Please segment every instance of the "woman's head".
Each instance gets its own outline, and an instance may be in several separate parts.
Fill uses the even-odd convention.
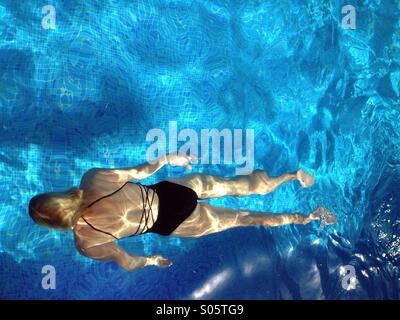
[[[72,188],[64,192],[57,192],[45,193],[34,196],[29,203],[29,216],[37,223],[44,226],[61,230],[69,230],[74,226],[77,220],[79,211],[82,201],[83,191],[77,188]]]

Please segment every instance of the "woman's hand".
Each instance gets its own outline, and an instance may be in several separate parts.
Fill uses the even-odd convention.
[[[196,158],[192,156],[184,154],[172,154],[170,155],[166,155],[166,160],[169,165],[173,166],[177,166],[184,167],[188,170],[190,170],[192,169],[191,162],[196,161]]]
[[[165,268],[165,267],[169,267],[173,264],[172,263],[170,260],[159,255],[154,255],[156,256],[151,256],[146,259],[148,260],[146,264],[147,265],[152,265]]]

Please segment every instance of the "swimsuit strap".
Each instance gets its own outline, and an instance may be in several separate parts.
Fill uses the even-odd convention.
[[[87,220],[84,216],[81,216],[82,218],[86,223],[87,224],[93,229],[96,231],[112,236],[114,239],[119,240],[119,238],[114,235],[113,234],[103,230],[99,229],[95,227],[90,223]]]
[[[129,183],[133,183],[134,184],[133,182],[128,181],[119,188],[111,193],[107,195],[103,196],[98,199],[94,201],[85,208],[86,209],[92,206],[103,199],[111,196],[118,192]]]
[[[129,183],[138,185],[141,192],[143,207],[142,215],[137,229],[131,236],[135,236],[139,232],[141,224],[143,220],[143,217],[145,217],[145,222],[144,226],[146,226],[150,215],[154,224],[152,208],[152,204],[154,199],[155,191],[154,189],[153,195],[151,201],[149,201],[148,189],[151,189],[145,186],[140,183],[136,183],[129,181],[124,183],[121,187],[109,194],[101,197],[90,204],[84,209],[86,209],[92,206],[105,198],[110,197],[115,194],[121,190]],[[96,231],[106,234],[113,237],[114,239],[118,240],[121,239],[117,237],[111,233],[97,228],[87,221],[83,214],[82,218],[86,223],[86,224]],[[149,212],[150,213],[146,214],[146,205],[149,204]],[[145,197],[144,195],[145,192]]]
[[[130,237],[133,236],[137,235],[138,231],[139,232],[143,217],[145,217],[145,221],[144,226],[145,228],[147,225],[149,216],[153,217],[152,218],[153,224],[154,222],[152,208],[155,192],[153,192],[152,198],[150,202],[149,199],[148,191],[150,188],[145,186],[140,183],[137,183],[140,189],[142,198],[143,209],[141,218],[137,229],[134,234],[130,235]],[[149,204],[149,213],[146,212],[146,205]],[[145,192],[145,197],[144,195]]]

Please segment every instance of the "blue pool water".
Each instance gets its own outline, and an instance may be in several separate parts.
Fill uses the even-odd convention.
[[[160,0],[116,1],[28,1],[0,0],[0,298],[5,299],[200,299],[398,299],[400,291],[400,193],[400,2],[395,0],[333,1],[268,1],[264,0],[164,1]],[[146,133],[153,128],[168,129],[168,121],[177,121],[179,129],[226,128],[255,129],[254,167],[275,176],[302,167],[316,177],[316,184],[306,191],[296,183],[286,185],[270,195],[212,200],[211,204],[269,212],[307,212],[322,204],[338,215],[339,223],[323,230],[316,224],[270,228],[242,228],[195,239],[182,239],[150,235],[122,240],[121,245],[130,252],[138,254],[163,254],[175,263],[168,269],[147,268],[136,272],[125,272],[112,263],[97,262],[81,256],[75,249],[72,234],[48,230],[34,225],[27,213],[27,202],[36,193],[60,190],[79,184],[82,174],[92,167],[126,167],[143,163],[146,158]],[[346,4],[356,6],[356,30],[343,30],[341,7]],[[195,165],[195,172],[232,176],[235,165]],[[43,265],[53,265],[57,271],[56,290],[41,289]],[[54,5],[57,14],[56,29],[44,29],[41,24],[44,4]],[[165,168],[144,182],[152,182],[185,174],[178,168]],[[345,266],[355,266],[357,282],[347,291],[342,285]]]

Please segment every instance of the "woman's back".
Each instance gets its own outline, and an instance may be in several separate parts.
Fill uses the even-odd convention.
[[[89,171],[88,173],[83,176],[80,187],[84,192],[82,210],[80,213],[80,217],[74,229],[76,243],[78,248],[86,248],[99,245],[122,238],[142,233],[152,226],[157,217],[158,199],[157,195],[153,190],[139,184],[114,181],[106,179]]]

